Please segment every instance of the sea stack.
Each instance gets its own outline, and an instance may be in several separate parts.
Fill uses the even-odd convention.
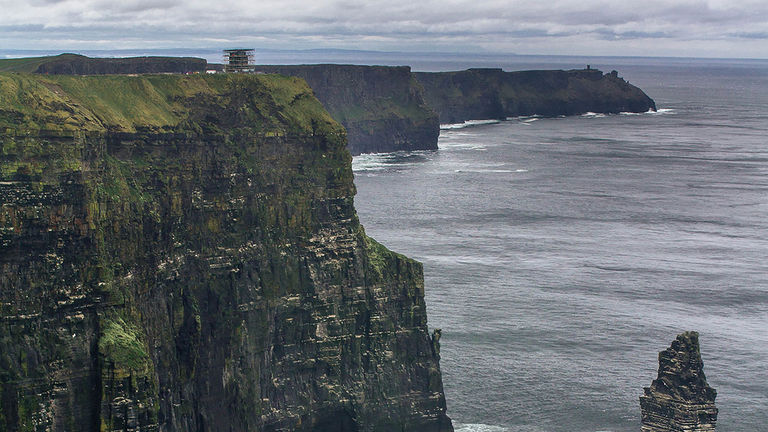
[[[644,388],[644,395],[640,396],[640,401],[642,416],[642,432],[714,432],[718,411],[715,406],[716,390],[708,385],[704,374],[697,332],[689,331],[677,336],[669,348],[659,353],[659,364],[658,377],[652,383],[650,387]]]

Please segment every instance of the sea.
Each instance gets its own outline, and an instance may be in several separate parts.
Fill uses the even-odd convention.
[[[323,50],[295,51],[257,50],[257,64],[329,63],[409,65],[416,71],[462,70],[471,67],[498,67],[508,70],[592,68],[613,71],[641,88],[657,102],[658,112],[606,115],[593,113],[561,118],[526,117],[443,125],[436,151],[361,155],[353,158],[358,215],[368,234],[390,248],[423,262],[429,327],[442,329],[441,366],[448,410],[458,432],[637,432],[640,428],[639,396],[657,375],[657,353],[668,347],[677,334],[687,330],[698,330],[707,380],[718,392],[718,432],[768,432],[768,60],[497,55],[493,54],[401,53]],[[82,51],[93,56],[159,55],[195,55],[220,63],[220,50]],[[41,55],[37,52],[5,51],[1,56]]]
[[[368,234],[392,249],[423,262],[429,327],[442,329],[441,364],[449,414],[460,432],[637,432],[640,428],[639,396],[657,375],[658,352],[668,347],[677,334],[687,330],[699,331],[704,368],[709,384],[718,391],[718,432],[768,431],[768,61],[687,59],[535,57],[497,58],[497,63],[454,58],[414,65],[415,70],[455,70],[479,66],[502,67],[506,70],[582,68],[587,64],[607,72],[614,69],[657,101],[658,111],[639,114],[594,114],[556,118],[526,117],[443,126],[436,151],[363,155],[353,158],[359,217]]]

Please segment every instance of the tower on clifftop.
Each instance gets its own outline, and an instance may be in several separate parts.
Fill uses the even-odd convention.
[[[230,49],[224,50],[224,56],[226,63],[225,68],[225,72],[249,72],[253,71],[254,49],[242,48]]]

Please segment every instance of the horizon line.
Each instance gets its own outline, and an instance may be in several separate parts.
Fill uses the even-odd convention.
[[[333,48],[314,48],[300,49],[278,48],[254,48],[258,52],[336,52],[382,54],[445,56],[485,57],[494,56],[528,57],[597,58],[633,58],[695,60],[735,60],[758,61],[768,61],[768,58],[751,57],[701,57],[666,55],[617,55],[595,54],[524,54],[508,52],[492,52],[492,51],[468,53],[453,51],[404,51],[361,49]],[[182,47],[169,47],[165,48],[121,48],[115,49],[93,48],[86,48],[71,50],[45,49],[36,48],[32,49],[0,49],[0,53],[45,53],[58,52],[58,54],[48,54],[52,56],[63,54],[77,54],[81,52],[89,52],[100,53],[104,52],[127,53],[139,51],[150,52],[175,51],[192,52],[196,51],[211,52],[221,52],[228,48],[200,47],[196,48]]]

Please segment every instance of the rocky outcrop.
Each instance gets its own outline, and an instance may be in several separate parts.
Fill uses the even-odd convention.
[[[439,115],[441,123],[457,123],[469,120],[490,119],[504,119],[508,117],[533,115],[552,116],[581,114],[588,112],[604,113],[643,112],[656,108],[655,103],[643,91],[621,79],[615,71],[606,74],[594,69],[564,71],[560,70],[550,70],[507,72],[500,69],[470,69],[456,72],[419,72],[414,74],[423,87],[425,100]]]
[[[330,114],[348,130],[348,148],[352,154],[436,149],[439,132],[439,122],[436,114],[424,101],[421,86],[415,81],[409,67],[362,66],[321,64],[317,65],[275,66],[256,66],[257,71],[302,77],[308,83]]]
[[[0,431],[452,431],[442,390],[437,337],[428,335],[421,264],[390,251],[365,235],[353,207],[354,186],[344,131],[327,113],[301,79],[269,75],[55,76],[0,74],[0,415]]]
[[[189,57],[143,57],[121,58],[92,58],[75,54],[62,54],[56,56],[6,60],[0,60],[0,71],[16,71],[56,75],[60,74],[81,75],[128,74],[167,73],[188,73],[205,72],[207,63],[205,59]]]
[[[715,406],[716,391],[708,385],[704,374],[697,332],[686,332],[679,335],[669,348],[660,352],[658,376],[644,392],[640,399],[643,432],[714,432],[718,410]]]

